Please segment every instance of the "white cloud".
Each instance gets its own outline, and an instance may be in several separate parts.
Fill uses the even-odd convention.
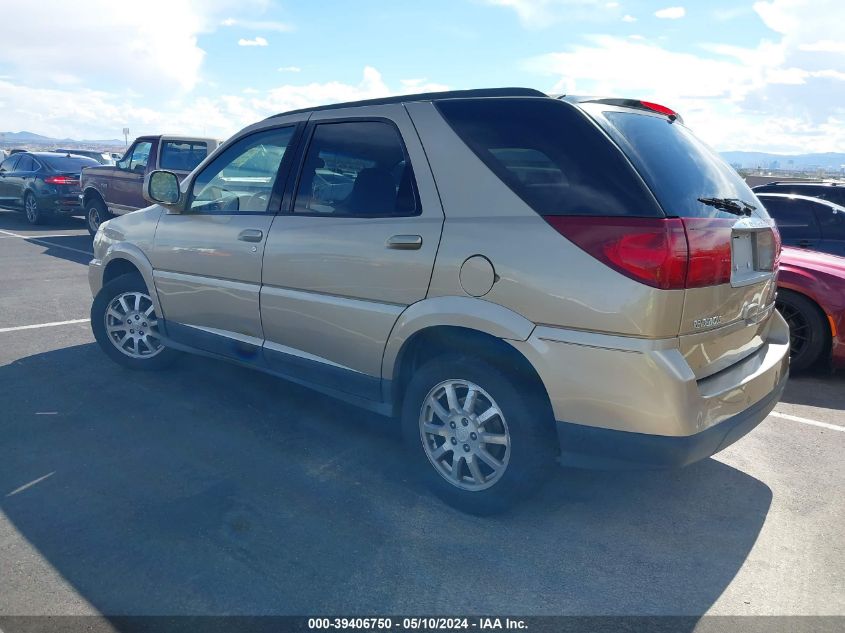
[[[564,19],[571,20],[595,20],[606,19],[597,9],[603,6],[613,9],[618,3],[605,3],[601,0],[483,0],[489,4],[509,8],[515,11],[521,24],[525,27],[531,29],[540,29],[549,27]]]
[[[141,8],[133,3],[98,0],[87,1],[82,10],[78,4],[61,0],[41,0],[36,11],[25,3],[4,3],[2,10],[4,28],[0,56],[0,66],[29,85],[67,85],[69,77],[77,77],[79,83],[90,88],[109,86],[143,86],[148,93],[167,94],[175,91],[189,91],[198,83],[205,52],[197,45],[197,36],[214,28],[216,11],[227,6],[240,6],[235,0],[216,0],[204,3],[161,0],[146,0]],[[249,0],[248,8],[254,7],[257,0]]]
[[[249,20],[243,20],[232,18],[227,18],[222,21],[220,25],[228,27],[235,26],[250,30],[270,32],[289,32],[294,30],[293,26],[287,23],[275,21]]]
[[[622,21],[629,23],[637,22],[637,18],[629,14],[627,14],[623,16]]]
[[[242,38],[238,40],[238,45],[244,47],[264,47],[268,46],[268,42],[264,37],[258,36],[253,39],[248,39]]]
[[[154,109],[137,105],[136,97],[84,89],[32,88],[0,80],[0,102],[3,106],[3,131],[28,130],[58,138],[103,139],[119,137],[121,128],[128,125],[133,136],[150,133],[199,134],[225,138],[244,126],[271,115],[290,110],[324,104],[381,97],[390,95],[448,90],[448,86],[423,79],[402,79],[395,88],[387,84],[378,70],[370,66],[363,68],[362,79],[357,83],[332,82],[281,85],[269,90],[246,89],[239,94],[223,94],[219,96],[194,98],[186,95],[163,103]]]
[[[301,72],[301,68],[297,66],[283,66],[278,68],[278,72],[290,72],[297,73]]]
[[[655,17],[662,19],[679,19],[684,17],[686,12],[684,7],[668,7],[663,9],[658,10],[654,12]]]
[[[620,6],[619,2],[608,2],[605,4],[605,8],[610,9],[614,9],[619,7]]]
[[[555,82],[548,92],[634,97],[663,103],[680,111],[689,125],[709,143],[721,149],[741,149],[783,152],[842,151],[845,141],[845,55],[839,52],[837,31],[845,18],[845,4],[835,0],[818,0],[812,5],[794,0],[773,0],[755,4],[754,9],[773,32],[773,37],[743,46],[711,44],[681,51],[653,41],[607,36],[587,37],[587,43],[525,61],[526,68],[555,77]]]

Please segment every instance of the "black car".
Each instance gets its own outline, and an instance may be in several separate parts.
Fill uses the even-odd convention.
[[[40,224],[58,215],[80,214],[79,195],[80,191],[79,182],[82,168],[98,165],[95,160],[81,156],[47,152],[24,152],[12,155],[0,164],[0,205],[23,208],[30,224]]]
[[[792,246],[839,255],[845,257],[845,206],[821,198],[783,192],[771,193],[755,191],[758,198],[763,204],[770,215],[776,222],[784,245]]]
[[[801,182],[776,181],[753,187],[754,194],[767,193],[794,194],[827,200],[841,206],[845,206],[845,183],[827,182],[822,181],[812,182]]]

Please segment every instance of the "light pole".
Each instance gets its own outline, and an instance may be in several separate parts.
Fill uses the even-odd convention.
[[[123,133],[125,140],[125,150],[128,149],[128,140],[129,130],[128,126],[123,128]]]

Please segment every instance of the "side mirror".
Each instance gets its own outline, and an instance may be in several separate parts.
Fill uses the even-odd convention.
[[[143,197],[150,202],[160,204],[178,212],[178,207],[181,198],[179,181],[177,176],[172,172],[164,170],[156,170],[149,173],[145,178],[143,188]]]

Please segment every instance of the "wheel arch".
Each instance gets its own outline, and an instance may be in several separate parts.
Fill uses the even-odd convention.
[[[819,302],[811,295],[794,286],[780,285],[778,288],[778,293],[784,292],[799,296],[809,302],[814,308],[823,321],[825,327],[826,343],[827,352],[829,352],[833,336],[833,332],[831,328],[831,318]]]
[[[445,297],[421,302],[411,307],[400,317],[388,342],[383,361],[383,376],[391,381],[389,397],[395,411],[400,412],[405,389],[413,370],[437,355],[448,352],[462,352],[479,357],[495,366],[517,374],[536,387],[536,392],[550,408],[549,396],[538,373],[530,361],[507,340],[526,341],[534,329],[534,324],[511,310],[483,300],[458,297]]]
[[[142,278],[154,303],[156,312],[160,318],[164,318],[154,282],[153,268],[146,256],[137,246],[124,242],[111,246],[102,261],[103,275],[101,287],[121,275],[131,273],[138,273]]]
[[[105,205],[105,200],[103,196],[99,190],[92,186],[90,186],[85,188],[83,192],[83,206],[87,206],[92,199],[97,199]]]

